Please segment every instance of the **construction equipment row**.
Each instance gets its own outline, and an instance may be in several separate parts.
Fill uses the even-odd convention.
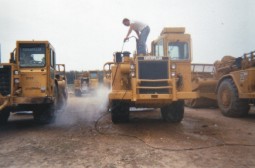
[[[218,106],[225,116],[236,117],[241,117],[247,114],[251,104],[254,104],[255,96],[255,52],[245,54],[241,57],[236,58],[229,56],[225,56],[221,61],[217,61],[213,64],[191,64],[192,60],[191,36],[185,32],[185,28],[181,27],[168,27],[163,29],[158,38],[151,42],[151,52],[145,55],[138,55],[134,52],[133,56],[128,51],[118,51],[113,54],[113,60],[104,64],[102,72],[97,70],[84,72],[76,77],[74,84],[74,94],[77,96],[93,91],[102,83],[110,89],[109,98],[109,104],[112,122],[117,123],[129,121],[130,107],[155,108],[160,108],[162,119],[168,122],[181,122],[184,116],[184,105],[192,107],[199,107]],[[0,63],[0,124],[6,123],[11,112],[24,111],[32,111],[35,120],[45,123],[48,123],[54,119],[58,111],[65,107],[68,98],[66,77],[65,76],[65,64],[56,64],[56,55],[53,46],[47,41],[17,41],[15,50],[10,54],[10,59],[9,63]]]

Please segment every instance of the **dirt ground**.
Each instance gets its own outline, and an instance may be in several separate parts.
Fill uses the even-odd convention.
[[[114,125],[111,121],[110,115],[105,108],[105,96],[96,96],[91,95],[80,97],[70,97],[68,105],[65,111],[58,115],[56,122],[48,125],[39,125],[33,121],[31,114],[27,113],[12,114],[7,125],[0,128],[0,167],[27,167],[51,167],[58,168],[73,167],[77,168],[82,167],[101,167],[108,168],[123,167],[127,168],[144,167],[168,167],[187,168],[199,167],[203,168],[208,167],[223,168],[242,168],[255,167],[255,114],[254,112],[247,117],[239,119],[223,117],[218,109],[195,109],[185,108],[185,116],[183,120],[180,124],[175,124],[163,122],[160,118],[160,114],[159,109],[132,109],[130,123]]]

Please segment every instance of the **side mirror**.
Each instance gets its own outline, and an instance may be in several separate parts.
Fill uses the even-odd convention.
[[[56,74],[55,77],[57,80],[60,80],[60,75],[58,74]]]
[[[10,63],[15,63],[15,57],[13,52],[11,52],[10,55]]]
[[[113,55],[115,56],[114,61],[114,62],[118,63],[121,63],[122,61],[122,52],[117,52]]]

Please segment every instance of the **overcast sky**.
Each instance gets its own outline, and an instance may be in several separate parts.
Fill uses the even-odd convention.
[[[255,0],[126,0],[128,1],[120,0],[0,0],[0,41],[2,53],[2,62],[7,62],[9,58],[9,54],[15,47],[16,40],[48,40],[55,48],[57,56],[57,63],[65,63],[68,70],[89,70],[102,69],[103,64],[108,61],[112,61],[112,56],[113,52],[122,50],[123,40],[127,32],[128,28],[122,25],[122,19],[126,17],[132,19],[143,21],[149,25],[151,30],[146,44],[150,47],[150,42],[158,37],[163,27],[186,27],[186,32],[191,34],[193,50],[193,62],[206,63],[212,63],[216,60],[220,59],[225,55],[241,56],[243,53],[255,50]],[[134,39],[129,42],[125,43],[124,50],[135,51],[135,46]]]

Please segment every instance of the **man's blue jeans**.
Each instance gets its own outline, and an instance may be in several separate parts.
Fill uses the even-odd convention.
[[[137,52],[138,56],[140,54],[144,54],[145,56],[146,52],[146,42],[148,35],[150,31],[150,29],[148,25],[147,27],[146,27],[142,30],[139,38],[137,44]]]

